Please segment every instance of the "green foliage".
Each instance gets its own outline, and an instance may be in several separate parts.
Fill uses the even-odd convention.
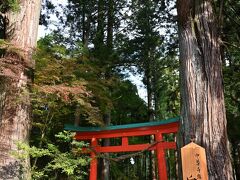
[[[34,116],[31,145],[31,150],[28,150],[33,159],[33,173],[36,178],[52,177],[53,172],[59,175],[65,175],[73,177],[80,174],[84,174],[84,171],[76,171],[77,167],[85,165],[85,160],[75,160],[72,156],[78,154],[79,148],[67,148],[59,140],[69,143],[75,147],[80,147],[87,146],[82,142],[72,141],[72,132],[66,136],[66,132],[58,132],[62,130],[64,123],[72,123],[76,116],[79,116],[81,125],[99,125],[106,110],[112,110],[113,117],[112,124],[137,122],[137,120],[144,121],[146,107],[144,102],[138,96],[136,87],[129,81],[122,80],[116,73],[112,73],[110,77],[106,78],[106,73],[109,69],[104,65],[100,64],[99,60],[84,52],[79,51],[71,52],[63,46],[55,43],[57,35],[49,35],[42,39],[38,43],[38,50],[35,56],[36,62],[36,68],[34,86],[32,94],[33,114]],[[141,111],[142,115],[139,115],[138,111]],[[66,150],[63,153],[61,147]],[[59,135],[53,136],[56,132]],[[40,171],[42,168],[44,172]],[[58,157],[56,154],[60,154]]]
[[[38,148],[34,146],[30,146],[24,143],[18,143],[19,150],[13,154],[20,159],[25,159],[29,154],[33,162],[32,171],[32,179],[57,179],[57,177],[54,177],[54,172],[59,172],[62,176],[66,176],[70,179],[84,179],[87,174],[83,171],[83,167],[88,166],[90,159],[85,156],[81,155],[81,148],[89,145],[83,142],[78,142],[74,140],[74,133],[70,133],[64,131],[56,135],[57,139],[66,146],[70,148],[70,150],[65,150],[60,147],[50,143],[45,145],[45,148]],[[45,164],[40,168],[36,166],[36,160],[39,160],[40,158],[46,160]]]
[[[180,113],[180,99],[179,84],[179,80],[178,63],[173,55],[173,57],[170,57],[172,56],[161,59],[161,63],[158,64],[156,68],[158,72],[157,76],[157,80],[155,82],[155,91],[158,104],[157,105],[157,109],[156,115],[157,113],[157,119],[165,119],[178,116]]]
[[[138,73],[143,75],[143,83],[145,84],[148,94],[150,104],[155,104],[154,110],[149,110],[149,115],[152,111],[156,119],[161,119],[178,116],[180,107],[180,103],[179,84],[178,80],[179,78],[177,52],[177,39],[175,29],[176,25],[172,18],[173,16],[170,12],[166,14],[167,9],[172,7],[167,1],[168,6],[167,8],[165,2],[155,1],[144,2],[142,1],[131,1],[130,8],[134,15],[127,17],[129,19],[128,34],[124,33],[120,39],[121,43],[119,45],[118,50],[122,57],[121,62],[129,63],[137,69]],[[169,34],[161,35],[165,33],[158,33],[159,29],[169,32],[167,33]],[[161,11],[158,11],[160,7]]]
[[[96,94],[94,94],[94,87],[101,86],[101,83],[95,84],[97,75],[94,74],[96,71],[93,72],[93,75],[90,75],[92,67],[84,62],[85,63],[80,64],[78,59],[71,57],[67,50],[64,46],[56,45],[54,41],[55,37],[50,35],[43,39],[39,41],[39,50],[35,57],[36,61],[35,86],[35,93],[36,97],[34,99],[36,106],[36,110],[37,114],[45,112],[39,109],[44,106],[47,107],[53,113],[56,115],[59,114],[59,109],[62,109],[61,114],[66,113],[66,120],[68,114],[68,117],[74,116],[74,107],[80,106],[82,116],[84,116],[84,120],[91,124],[97,124],[101,123],[101,113],[95,101]],[[102,91],[98,89],[98,93],[101,93]],[[103,94],[101,97],[104,98]],[[53,112],[58,111],[55,113]]]
[[[0,0],[0,12],[4,12],[3,13],[10,10],[14,12],[16,12],[20,10],[19,0]]]
[[[113,106],[114,108],[112,112],[112,122],[116,124],[124,124],[142,122],[146,122],[147,120],[147,109],[146,104],[139,96],[137,91],[137,87],[130,82],[131,81],[125,80],[127,81],[122,81],[118,83],[114,90],[112,94],[113,100]]]
[[[226,108],[228,134],[229,139],[231,143],[232,151],[233,162],[235,169],[236,175],[236,179],[240,179],[240,163],[239,159],[240,145],[240,89],[240,58],[239,49],[240,45],[239,40],[239,33],[240,15],[239,17],[240,3],[237,1],[224,1],[223,4],[226,10],[223,11],[222,14],[220,25],[222,32],[222,51],[224,51],[224,65],[223,69],[224,79],[224,92]]]
[[[73,120],[79,118],[81,126],[90,125],[99,125],[104,115],[111,112],[111,124],[122,124],[147,121],[147,108],[146,104],[138,95],[136,86],[124,79],[125,74],[120,70],[134,66],[139,73],[144,76],[144,85],[149,84],[159,100],[156,104],[159,106],[157,118],[162,118],[169,117],[178,113],[179,104],[177,60],[176,60],[174,47],[163,47],[164,42],[168,41],[169,44],[175,41],[174,37],[170,40],[159,33],[159,29],[162,27],[161,22],[169,15],[163,15],[162,11],[172,10],[166,7],[171,2],[165,2],[151,1],[147,2],[139,1],[112,1],[106,0],[100,1],[70,0],[68,4],[64,8],[63,14],[57,12],[56,16],[60,19],[61,23],[57,32],[40,40],[38,45],[39,49],[36,58],[36,97],[34,100],[34,123],[35,131],[39,131],[33,143],[45,143],[56,140],[51,135],[60,130],[62,125],[66,122],[73,123]],[[131,165],[126,166],[132,170],[131,176],[129,172],[119,173],[127,164],[117,165],[111,167],[115,173],[114,178],[124,177],[127,178],[137,178],[136,173],[143,166]],[[77,86],[82,88],[85,92],[74,93],[73,89]],[[148,84],[146,80],[151,75],[152,81]],[[46,5],[50,5],[50,12],[54,6],[48,3]],[[130,10],[133,15],[129,16],[127,12]],[[68,158],[68,154],[64,154],[64,158]],[[50,168],[59,167],[54,164]],[[113,17],[113,24],[109,23]],[[172,57],[165,57],[171,53]],[[133,143],[139,140],[133,139]],[[111,38],[111,27],[113,32]],[[138,162],[144,164],[144,161]],[[72,173],[69,169],[67,172]],[[66,90],[70,88],[72,91]],[[147,177],[147,172],[144,177]]]
[[[56,135],[55,135],[58,139],[63,141],[64,142],[74,142],[73,139],[75,135],[75,133],[67,131],[62,131],[64,132],[60,132]],[[80,143],[79,145],[81,145]]]
[[[240,72],[238,66],[239,66],[237,61],[235,65],[235,63],[230,66],[226,66],[224,69],[224,74],[225,92],[226,112],[227,112],[228,126],[229,131],[228,132],[230,139],[231,140],[233,144],[240,143],[240,116],[240,110],[239,112],[240,106],[240,81],[239,83]],[[240,61],[240,56],[238,58],[237,56],[239,63]]]
[[[11,154],[21,160],[23,160],[27,158],[29,156],[31,156],[33,158],[37,158],[45,156],[50,156],[51,154],[51,152],[47,149],[38,148],[34,146],[30,147],[28,144],[20,142],[17,143],[18,151],[13,151]]]
[[[0,47],[4,46],[4,48],[7,44],[7,43],[4,39],[0,39]]]

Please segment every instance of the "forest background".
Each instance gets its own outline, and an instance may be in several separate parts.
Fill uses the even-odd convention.
[[[176,1],[127,1],[101,0],[97,1],[87,0],[68,0],[65,5],[57,4],[50,1],[43,0],[40,24],[51,29],[52,16],[56,17],[57,21],[50,33],[38,40],[38,46],[34,57],[36,64],[33,87],[31,94],[31,101],[33,112],[32,128],[30,138],[30,146],[19,142],[19,148],[25,150],[28,154],[16,154],[20,160],[25,158],[29,153],[31,157],[31,171],[33,179],[88,179],[88,172],[89,158],[78,153],[85,143],[73,141],[71,133],[63,132],[64,124],[69,123],[82,126],[98,126],[117,125],[153,121],[180,116],[179,48],[179,42],[176,9]],[[234,175],[236,179],[240,179],[240,97],[240,57],[239,53],[240,41],[239,37],[240,27],[240,3],[227,1],[214,1],[214,9],[219,25],[219,33],[222,39],[221,48],[225,102],[228,125],[228,136],[231,143],[231,150],[233,162]],[[101,167],[99,171],[102,179],[152,179],[154,168],[151,160],[151,154],[144,152],[141,156],[116,162],[106,162],[105,158],[100,158]],[[128,79],[129,73],[143,76],[142,80],[147,92],[147,98],[146,102],[139,96],[137,87]],[[168,175],[170,179],[177,179],[175,151],[167,151]],[[139,139],[130,139],[131,143],[149,142],[150,138],[145,138]],[[106,144],[117,144],[119,140],[112,140],[101,143]],[[107,157],[115,157],[121,154],[108,154]],[[170,139],[175,137],[165,137]]]

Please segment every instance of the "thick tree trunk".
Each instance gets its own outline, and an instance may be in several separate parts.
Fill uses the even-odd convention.
[[[29,165],[28,163],[28,159],[24,159],[23,161],[19,160],[15,157],[11,156],[11,151],[17,151],[17,147],[16,142],[27,142],[29,125],[30,125],[29,108],[29,104],[30,104],[28,95],[24,93],[27,92],[27,76],[23,72],[19,74],[19,79],[8,78],[4,77],[0,77],[0,81],[1,85],[0,90],[0,104],[1,102],[0,125],[0,179],[24,179],[24,172],[27,173]]]
[[[28,169],[30,164],[29,163],[29,158],[21,159],[11,155],[13,151],[21,153],[21,151],[18,151],[17,144],[19,142],[27,142],[30,125],[30,105],[29,90],[28,86],[31,81],[31,70],[34,64],[31,58],[34,47],[35,48],[37,37],[37,31],[39,19],[41,0],[20,0],[20,10],[16,12],[8,12],[5,14],[7,23],[6,24],[5,39],[15,48],[7,49],[5,54],[0,58],[0,134],[0,179],[30,179]]]
[[[202,146],[206,149],[207,161],[209,177],[210,180],[229,180],[233,179],[230,153],[226,129],[226,121],[223,88],[222,71],[219,42],[214,16],[210,0],[194,0],[178,0],[177,6],[179,21],[180,58],[181,88],[181,102],[182,106],[181,110],[182,118],[181,126],[182,146],[190,142],[191,136],[195,138],[196,143]]]

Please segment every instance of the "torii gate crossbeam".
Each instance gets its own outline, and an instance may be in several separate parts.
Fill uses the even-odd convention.
[[[158,176],[160,180],[167,180],[167,170],[164,150],[169,149],[176,149],[176,142],[167,142],[163,140],[163,134],[177,133],[179,128],[179,118],[174,118],[170,119],[158,121],[144,123],[140,123],[123,125],[111,126],[99,128],[95,127],[79,127],[68,125],[65,126],[65,130],[69,130],[77,132],[75,136],[76,140],[90,140],[91,144],[90,147],[95,151],[87,151],[91,154],[90,173],[90,180],[97,180],[97,153],[105,153],[128,152],[139,151],[147,149],[148,150],[155,150],[157,154],[158,166]],[[128,137],[139,136],[146,136],[148,135],[154,135],[156,144],[152,145],[148,143],[146,144],[139,144],[131,145],[128,141]],[[122,142],[121,145],[115,146],[101,146],[98,142],[99,139],[104,139],[107,138],[121,138]]]

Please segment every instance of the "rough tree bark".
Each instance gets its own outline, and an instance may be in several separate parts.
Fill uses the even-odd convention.
[[[178,0],[177,5],[179,28],[180,54],[181,97],[181,110],[182,118],[180,135],[182,136],[182,145],[189,143],[192,135],[195,139],[196,143],[203,146],[206,150],[209,178],[211,180],[229,180],[233,179],[230,153],[226,129],[226,120],[224,100],[223,89],[222,66],[221,61],[219,37],[212,7],[212,0]]]
[[[153,66],[152,68],[153,58],[152,60],[150,51],[147,53],[148,55],[146,59],[146,70],[145,70],[147,94],[147,99],[148,117],[148,121],[150,122],[155,121],[155,108],[154,110],[155,104],[154,97],[153,78],[154,80],[153,73]],[[155,151],[153,150],[151,151],[150,152],[150,165],[149,169],[150,169],[149,179],[155,180],[157,179],[156,170]],[[154,143],[155,139],[154,136],[150,136],[150,143]]]
[[[29,86],[31,79],[31,70],[33,65],[31,57],[36,44],[37,36],[37,31],[39,19],[41,2],[40,0],[19,0],[20,10],[16,12],[8,11],[0,15],[5,17],[5,24],[6,26],[4,32],[5,37],[0,37],[5,39],[13,48],[6,48],[5,52],[1,55],[0,62],[0,179],[29,179],[29,172],[27,169],[29,166],[29,159],[20,160],[10,154],[13,151],[17,151],[17,147],[16,143],[20,141],[23,142],[28,142],[28,137],[30,125],[30,109]]]

